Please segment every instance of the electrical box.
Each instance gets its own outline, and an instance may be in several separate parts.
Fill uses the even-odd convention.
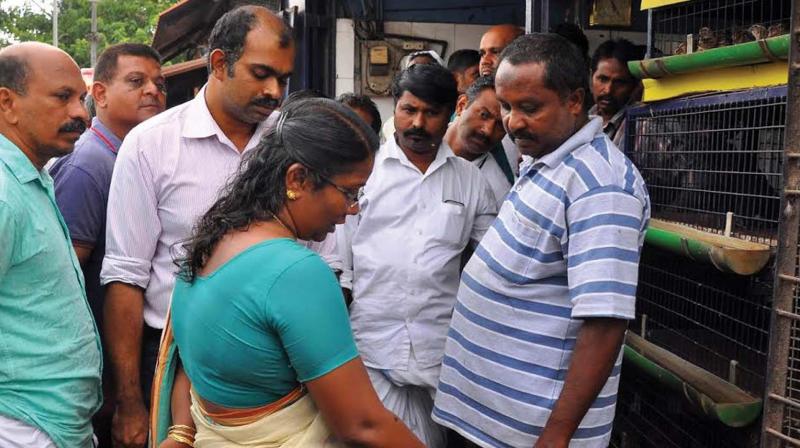
[[[373,77],[381,77],[389,75],[391,71],[390,68],[390,58],[389,47],[385,45],[377,45],[370,48],[368,61],[369,67],[369,75]]]
[[[388,37],[383,40],[360,40],[361,92],[373,96],[389,96],[391,83],[394,76],[400,69],[400,63],[405,56],[411,52],[428,49],[428,44],[424,41],[411,39],[404,39],[396,37]]]

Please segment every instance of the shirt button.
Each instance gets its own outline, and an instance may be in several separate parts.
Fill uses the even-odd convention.
[[[420,229],[418,229],[417,232],[418,235],[422,235],[422,230]]]

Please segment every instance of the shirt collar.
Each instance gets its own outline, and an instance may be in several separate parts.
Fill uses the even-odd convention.
[[[221,142],[225,142],[229,141],[211,114],[205,99],[205,94],[207,87],[206,83],[191,101],[187,109],[186,119],[183,125],[181,135],[185,138],[205,138],[216,136]],[[256,127],[254,135],[259,137],[256,142],[260,140],[260,136],[264,134],[274,127],[277,121],[278,111],[276,110]],[[253,146],[252,140],[245,149],[246,150]]]
[[[221,134],[221,130],[212,116],[208,108],[205,98],[206,84],[200,90],[196,96],[190,102],[187,109],[186,119],[182,128],[182,137],[189,138],[204,138],[213,136],[219,133]]]
[[[102,134],[104,138],[108,139],[108,142],[112,144],[114,152],[118,151],[119,148],[122,142],[113,132],[102,123],[98,117],[94,117],[92,120],[91,128]]]
[[[23,151],[8,139],[4,135],[0,134],[0,161],[8,167],[20,183],[24,184],[38,179],[43,182],[42,174],[36,168],[27,156],[23,152]]]
[[[610,118],[608,122],[603,125],[603,130],[606,134],[610,136],[616,132],[619,128],[621,123],[624,118],[627,108],[623,107],[618,111]],[[594,115],[599,116],[597,112],[597,105],[594,105],[589,111],[589,115]]]
[[[402,164],[413,167],[413,165],[397,143],[393,134],[384,144],[382,148],[378,153],[379,160],[377,161],[382,163],[389,159],[393,159],[397,160]],[[457,157],[449,146],[443,139],[438,149],[434,160],[426,171],[425,175],[430,174],[443,165],[451,158]]]
[[[535,160],[534,165],[545,165],[552,169],[562,162],[564,158],[574,150],[592,142],[597,134],[602,132],[602,118],[598,117],[593,117],[585,125],[571,136],[555,150]]]

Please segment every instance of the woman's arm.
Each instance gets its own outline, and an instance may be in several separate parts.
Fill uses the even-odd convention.
[[[191,400],[190,391],[191,384],[180,363],[176,369],[171,398],[171,405],[172,425],[185,425],[194,428],[195,426],[190,413]],[[168,438],[159,445],[159,448],[186,448],[187,445]]]
[[[386,409],[378,398],[360,358],[355,358],[327,374],[305,383],[317,407],[335,436],[344,443],[367,447],[396,448],[424,447],[421,441],[393,414]]]

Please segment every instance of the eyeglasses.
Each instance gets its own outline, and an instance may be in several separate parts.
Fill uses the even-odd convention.
[[[326,177],[321,175],[317,173],[320,178],[325,182],[329,184],[344,195],[347,203],[347,208],[353,208],[358,204],[360,200],[364,195],[364,188],[360,187],[356,192],[344,188],[338,185]]]

